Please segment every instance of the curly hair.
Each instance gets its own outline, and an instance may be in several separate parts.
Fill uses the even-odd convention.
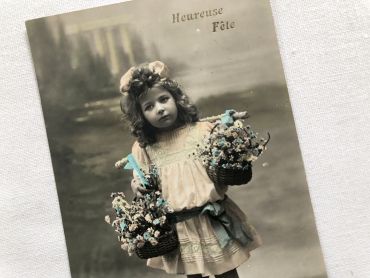
[[[199,120],[198,111],[197,107],[191,103],[188,97],[180,88],[177,82],[168,78],[161,78],[159,74],[154,73],[148,68],[148,64],[141,64],[134,69],[130,83],[127,96],[124,105],[121,100],[121,109],[124,115],[124,117],[130,124],[131,131],[133,136],[137,137],[138,142],[142,148],[156,142],[156,134],[159,130],[152,126],[145,118],[141,108],[139,99],[141,95],[148,93],[151,88],[160,88],[169,92],[175,100],[178,112],[177,122],[179,126],[195,122]]]

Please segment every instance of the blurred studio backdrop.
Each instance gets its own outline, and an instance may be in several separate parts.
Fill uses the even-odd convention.
[[[111,212],[110,192],[123,191],[128,197],[132,196],[130,187],[131,173],[115,170],[114,163],[129,153],[134,139],[130,134],[127,126],[121,119],[118,88],[121,75],[133,65],[158,60],[165,62],[170,69],[171,75],[198,106],[203,117],[219,114],[226,109],[247,110],[251,116],[247,121],[262,137],[269,131],[272,137],[268,149],[254,165],[253,179],[247,186],[231,187],[228,194],[239,205],[262,236],[264,245],[252,252],[252,258],[238,269],[240,277],[322,278],[326,276],[293,118],[276,39],[272,17],[268,0],[225,0],[187,1],[141,0],[27,21],[26,25],[40,93],[61,210],[72,276],[76,278],[99,277],[172,277],[164,272],[147,268],[144,260],[129,256],[120,247],[113,229],[104,220],[104,216]],[[223,7],[222,17],[173,23],[173,13],[185,14]],[[212,21],[227,20],[235,21],[235,29],[212,32]]]

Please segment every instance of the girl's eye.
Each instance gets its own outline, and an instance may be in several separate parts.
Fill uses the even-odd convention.
[[[165,96],[166,97],[162,97],[160,100],[161,103],[165,103],[166,102],[169,100],[169,97]]]
[[[152,110],[154,106],[152,105],[148,105],[146,106],[145,106],[144,110],[147,111]]]

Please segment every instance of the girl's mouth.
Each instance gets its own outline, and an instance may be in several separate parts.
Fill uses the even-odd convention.
[[[162,116],[159,120],[159,121],[163,121],[167,120],[170,116],[168,115],[164,115],[166,116]]]

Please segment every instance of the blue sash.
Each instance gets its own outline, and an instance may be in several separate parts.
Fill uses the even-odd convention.
[[[241,245],[245,246],[253,241],[253,237],[243,224],[241,223],[239,219],[235,217],[233,213],[227,213],[222,203],[228,198],[225,194],[225,198],[216,202],[208,203],[203,206],[177,212],[176,212],[170,216],[170,221],[174,224],[191,218],[200,214],[201,215],[207,214],[209,218],[219,243],[222,248],[229,244],[233,240],[238,241]]]

